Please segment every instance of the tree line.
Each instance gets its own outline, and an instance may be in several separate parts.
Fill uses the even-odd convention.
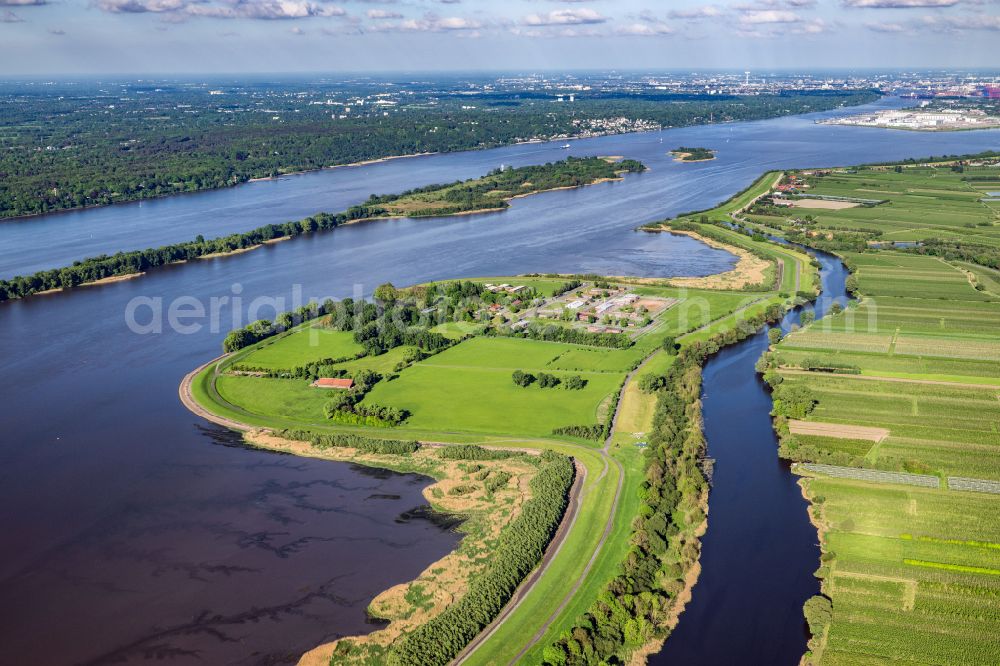
[[[373,438],[351,433],[322,434],[300,429],[284,429],[277,431],[276,435],[281,438],[308,442],[320,450],[331,448],[353,448],[366,453],[394,455],[407,455],[416,452],[420,447],[420,443],[414,440],[408,441]]]
[[[411,666],[446,665],[498,615],[524,577],[537,566],[559,525],[567,505],[569,491],[575,475],[574,465],[568,456],[545,450],[540,456],[524,456],[525,461],[538,466],[538,472],[530,482],[531,496],[524,504],[520,515],[500,533],[490,555],[490,559],[484,571],[472,580],[465,595],[437,616],[396,641],[389,650],[388,664]]]
[[[485,329],[484,334],[505,337],[516,337],[608,348],[623,349],[633,346],[633,342],[627,334],[621,333],[594,333],[574,328],[561,326],[553,324],[541,324],[533,321],[528,327],[518,330],[514,330],[508,327]]]

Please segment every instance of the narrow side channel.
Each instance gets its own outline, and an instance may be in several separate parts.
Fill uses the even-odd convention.
[[[701,573],[689,604],[661,652],[648,658],[651,665],[680,664],[797,664],[806,649],[808,634],[801,605],[821,588],[812,573],[818,568],[820,552],[816,530],[808,520],[808,506],[787,463],[778,459],[778,443],[770,422],[771,398],[768,388],[755,371],[755,363],[768,346],[766,329],[723,350],[708,360],[704,368],[702,397],[708,455],[716,460],[709,502],[708,530],[702,540]],[[834,301],[846,302],[845,284],[848,273],[837,257],[809,250],[820,261],[821,294],[815,305],[817,319],[827,312]],[[799,321],[800,310],[790,311],[779,324],[785,332]]]

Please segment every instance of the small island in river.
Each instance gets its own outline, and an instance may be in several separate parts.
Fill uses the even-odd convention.
[[[675,156],[675,161],[690,162],[710,161],[715,159],[715,150],[702,147],[690,147],[680,146],[670,151],[671,154]]]

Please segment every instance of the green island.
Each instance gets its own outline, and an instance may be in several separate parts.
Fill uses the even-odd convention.
[[[249,231],[207,240],[200,235],[192,241],[83,259],[65,267],[41,271],[0,281],[0,302],[37,294],[141,276],[148,271],[165,265],[241,253],[296,236],[324,231],[355,222],[394,217],[443,216],[505,209],[510,199],[555,189],[578,187],[619,179],[624,173],[640,173],[647,168],[637,161],[596,157],[570,158],[561,161],[537,166],[498,169],[483,177],[447,184],[432,185],[395,195],[373,196],[367,201],[338,214],[318,213],[298,221],[267,225]]]
[[[622,663],[657,649],[676,622],[696,580],[708,497],[700,407],[701,366],[710,354],[744,338],[816,294],[819,277],[809,256],[788,247],[714,224],[769,194],[781,174],[767,173],[745,191],[713,210],[646,227],[646,231],[685,233],[730,250],[755,266],[753,271],[734,268],[722,289],[714,277],[678,280],[581,275],[536,274],[446,281],[403,287],[380,285],[371,301],[325,301],[232,332],[224,343],[224,355],[191,372],[180,385],[181,400],[195,413],[239,431],[254,445],[300,454],[422,472],[438,480],[425,494],[434,508],[464,517],[464,538],[455,553],[429,567],[417,579],[379,595],[369,610],[390,624],[368,636],[342,639],[309,652],[302,663],[489,664],[512,662],[557,664]]]
[[[669,152],[676,157],[676,161],[689,162],[709,161],[715,159],[715,150],[702,147],[691,147],[679,146]]]
[[[851,273],[847,285],[857,300],[815,323],[809,316],[760,360],[759,369],[774,391],[774,419],[783,457],[794,461],[822,543],[822,595],[809,600],[805,610],[813,635],[805,663],[826,665],[899,663],[978,664],[995,662],[1000,643],[995,628],[1000,618],[1000,434],[1000,203],[992,193],[1000,191],[1000,160],[994,152],[975,156],[845,168],[791,171],[774,193],[755,202],[740,220],[749,231],[774,233],[840,255]]]

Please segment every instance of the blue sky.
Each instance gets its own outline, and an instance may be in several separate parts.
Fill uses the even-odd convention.
[[[957,67],[1000,67],[1000,0],[736,0],[711,3],[611,0],[0,0],[0,75],[25,74],[366,71],[371,70],[511,70],[724,68],[751,69]]]

